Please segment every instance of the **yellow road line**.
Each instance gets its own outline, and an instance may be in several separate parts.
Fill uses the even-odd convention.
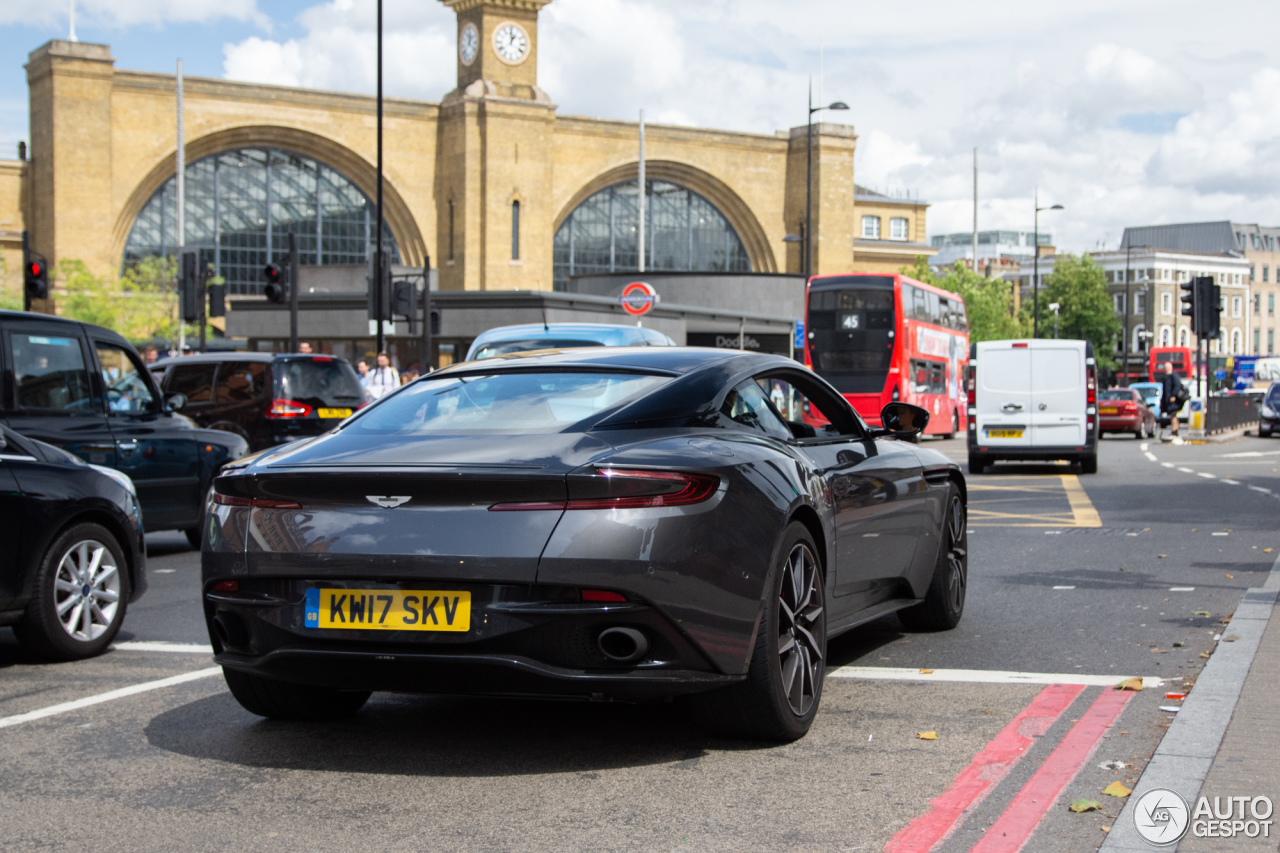
[[[1062,484],[1073,514],[1076,527],[1100,528],[1102,524],[1098,513],[1090,501],[1081,484],[1076,474],[1061,475]]]

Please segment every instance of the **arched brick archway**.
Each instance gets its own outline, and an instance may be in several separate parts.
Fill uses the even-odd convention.
[[[186,148],[186,162],[192,163],[207,156],[231,149],[270,147],[288,150],[320,161],[345,175],[370,198],[376,198],[376,167],[346,146],[325,137],[307,131],[271,125],[252,125],[221,130],[188,142]],[[426,246],[419,228],[402,196],[383,174],[384,216],[396,241],[404,264],[421,267],[426,256]],[[112,235],[112,257],[120,258],[133,223],[148,201],[176,171],[176,152],[172,152],[155,165],[129,196],[116,221]]]
[[[675,161],[659,160],[646,160],[646,179],[669,181],[697,192],[719,209],[737,233],[747,254],[754,272],[778,272],[776,260],[763,228],[750,208],[737,193],[721,180],[697,167]],[[607,170],[589,181],[573,195],[557,214],[552,230],[553,235],[574,210],[596,192],[618,183],[639,178],[638,160]]]

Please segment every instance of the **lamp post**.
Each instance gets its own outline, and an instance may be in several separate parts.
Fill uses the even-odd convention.
[[[807,279],[811,273],[811,254],[812,230],[811,217],[812,173],[812,118],[814,113],[823,110],[849,110],[848,105],[841,101],[837,101],[825,106],[814,107],[812,103],[812,82],[810,78],[809,87],[808,112],[806,142],[806,205],[805,232],[803,236],[804,250],[804,257],[803,272]]]
[[[1124,319],[1124,337],[1122,350],[1123,354],[1122,367],[1124,374],[1124,387],[1128,387],[1129,381],[1129,352],[1130,330],[1130,319],[1132,312],[1130,304],[1131,292],[1130,284],[1131,276],[1130,269],[1131,253],[1134,246],[1130,244],[1126,248]],[[1150,248],[1144,245],[1135,247],[1142,249]]]
[[[1059,324],[1058,322],[1060,303],[1054,302],[1056,303],[1050,303],[1048,307],[1054,314],[1054,339],[1058,339],[1058,330]]]
[[[1040,250],[1038,238],[1038,213],[1044,210],[1063,210],[1063,206],[1059,204],[1043,208],[1038,206],[1038,188],[1035,192],[1033,203],[1035,207],[1034,226],[1033,295],[1033,338],[1038,338],[1038,290],[1039,286],[1038,261]]]

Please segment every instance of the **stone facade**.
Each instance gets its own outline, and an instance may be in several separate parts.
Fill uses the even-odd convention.
[[[460,37],[472,27],[477,49],[468,63],[459,50],[457,87],[437,103],[388,98],[384,102],[384,212],[406,265],[438,267],[441,290],[551,290],[554,231],[583,199],[612,183],[635,178],[639,169],[637,123],[561,115],[537,83],[537,15],[548,0],[441,0],[456,12]],[[142,206],[175,171],[176,82],[173,75],[117,70],[107,45],[52,41],[32,52],[26,67],[30,89],[31,155],[26,164],[0,163],[0,222],[19,222],[0,231],[30,229],[33,248],[51,260],[78,257],[100,274],[118,273],[126,238]],[[766,135],[649,124],[646,128],[646,176],[687,186],[715,204],[738,232],[754,272],[795,272],[802,268],[799,247],[782,239],[803,229],[805,198],[805,127]],[[317,159],[342,172],[370,197],[376,196],[376,99],[367,96],[188,77],[184,79],[186,162],[237,146],[275,146]],[[892,271],[934,251],[924,244],[927,204],[855,197],[853,165],[857,138],[851,126],[818,124],[813,136],[813,272]],[[857,238],[862,205],[910,218],[910,244],[872,245]],[[523,33],[523,55],[502,57],[496,42],[504,34]],[[519,203],[518,247],[513,246],[513,205]]]

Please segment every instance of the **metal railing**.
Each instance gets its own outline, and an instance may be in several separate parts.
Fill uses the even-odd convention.
[[[1245,395],[1209,396],[1206,402],[1204,429],[1205,435],[1209,435],[1258,424],[1260,401]]]

